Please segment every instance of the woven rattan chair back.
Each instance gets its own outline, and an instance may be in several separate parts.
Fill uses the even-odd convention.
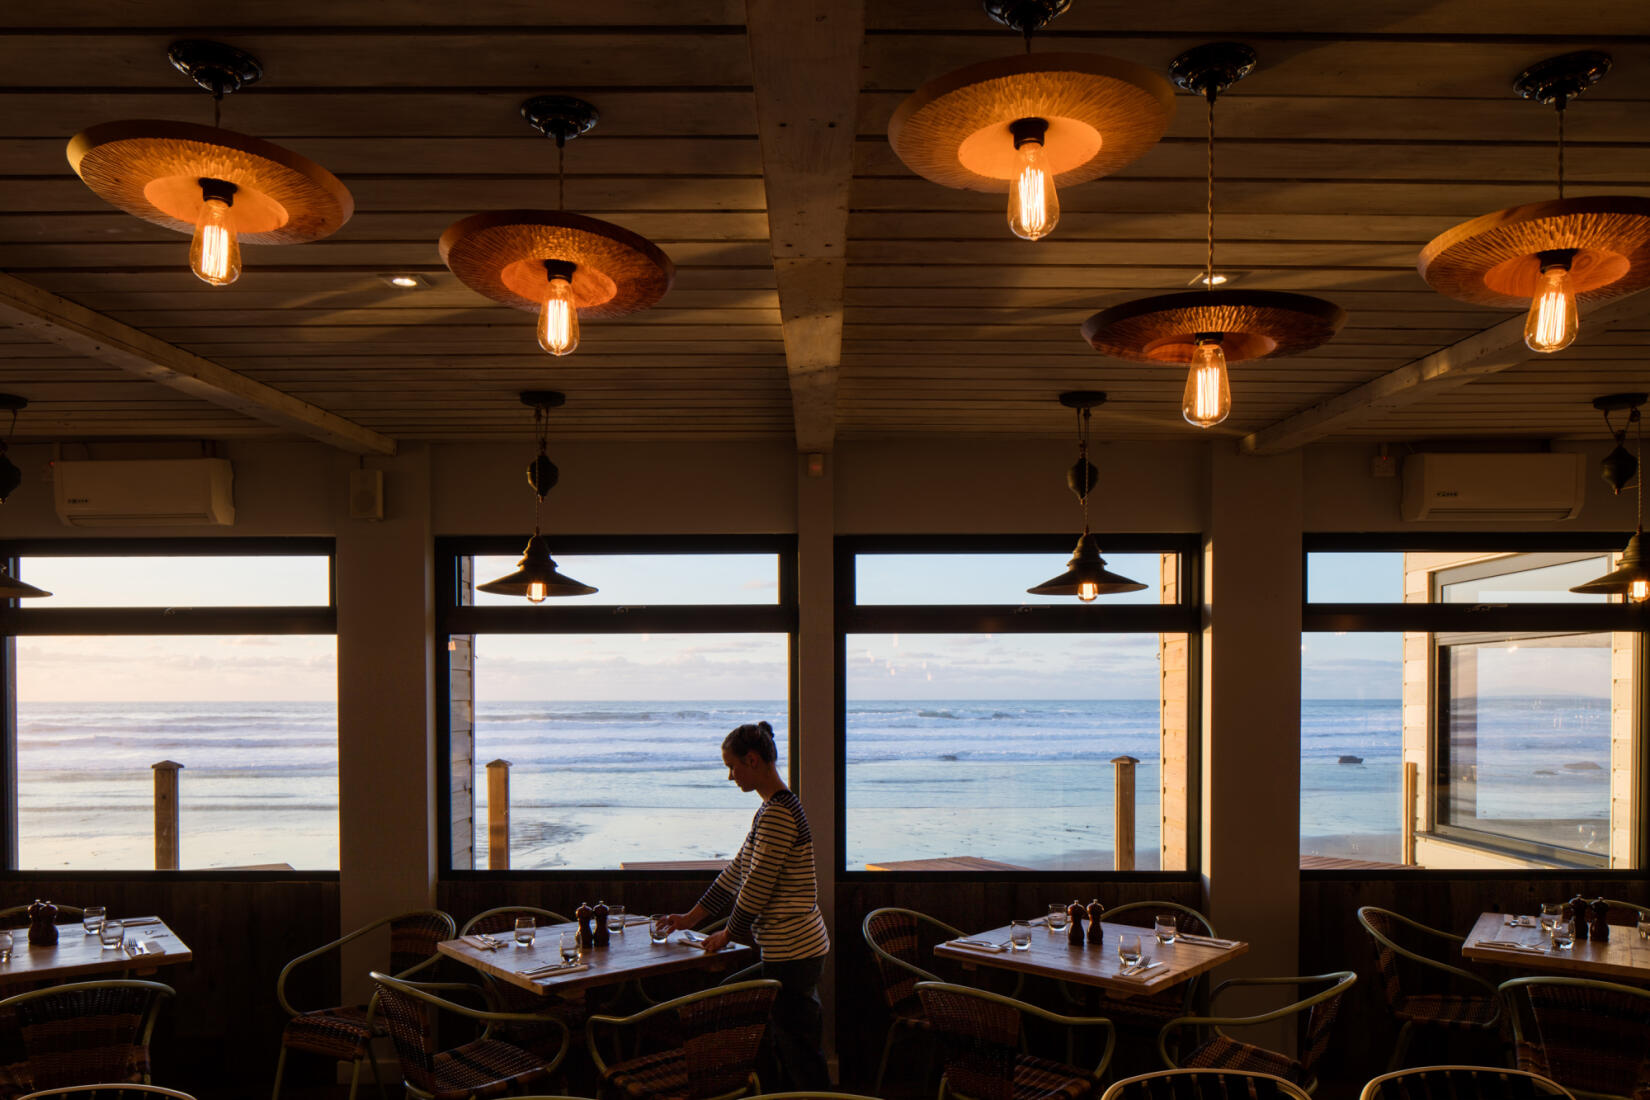
[[[9,1062],[0,1068],[0,1093],[18,1094],[44,1089],[112,1082],[146,1083],[149,1079],[149,1044],[159,1003],[175,991],[161,983],[131,980],[110,980],[62,985],[20,994],[0,1002],[0,1036],[5,1036]]]
[[[400,975],[428,961],[437,954],[437,944],[454,936],[453,922],[447,914],[436,911],[416,911],[397,916],[390,921],[390,957],[392,973]]]
[[[1270,1074],[1203,1068],[1183,1068],[1159,1071],[1117,1081],[1106,1090],[1100,1100],[1309,1100],[1309,1094],[1292,1082]]]
[[[1004,999],[981,997],[951,988],[925,986],[917,992],[938,1038],[945,1068],[947,1090],[978,1100],[1013,1100],[1014,1073],[1020,1038],[1020,1013]]]
[[[26,928],[30,922],[28,914],[29,905],[25,904],[0,908],[0,929],[9,929]],[[63,903],[55,903],[58,909],[57,916],[59,922],[67,920],[80,919],[85,911],[80,907]]]
[[[750,1080],[777,991],[773,986],[730,988],[720,995],[686,1000],[675,1011],[690,1096],[699,1098],[723,1095],[744,1088]]]
[[[1605,982],[1557,977],[1534,977],[1509,980],[1500,987],[1511,1005],[1519,1068],[1550,1078],[1577,1094],[1625,1097],[1650,1097],[1650,991]]]
[[[459,935],[496,935],[502,933],[513,933],[517,918],[532,917],[539,927],[558,924],[572,923],[569,918],[548,909],[526,906],[504,906],[483,911],[470,918],[459,931]]]
[[[1358,1100],[1545,1100],[1550,1097],[1573,1099],[1568,1091],[1550,1079],[1527,1071],[1485,1066],[1441,1065],[1407,1069],[1381,1075],[1367,1082]]]
[[[434,1060],[438,1050],[435,1028],[437,1011],[435,1006],[381,983],[378,987],[378,1010],[395,1048],[406,1082],[417,1088],[427,1091],[435,1091]]]

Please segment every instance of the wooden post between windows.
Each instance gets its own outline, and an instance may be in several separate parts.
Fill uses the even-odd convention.
[[[1401,862],[1408,867],[1416,864],[1415,835],[1416,802],[1418,783],[1418,764],[1413,761],[1406,761],[1403,766],[1402,789],[1402,811]]]
[[[502,759],[497,759],[486,764],[488,797],[488,866],[490,870],[508,870],[510,866],[509,820],[510,816],[509,781],[510,762]]]
[[[155,848],[155,870],[174,870],[179,868],[180,857],[179,806],[179,772],[185,765],[165,759],[153,765],[155,790],[154,799],[155,824],[154,828]]]
[[[1115,796],[1114,859],[1115,869],[1120,871],[1133,870],[1135,866],[1135,769],[1139,760],[1130,756],[1121,756],[1113,759],[1115,770]]]

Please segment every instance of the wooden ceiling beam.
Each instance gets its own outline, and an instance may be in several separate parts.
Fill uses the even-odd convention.
[[[829,452],[835,438],[837,378],[841,359],[849,193],[851,184],[865,15],[863,0],[746,0],[747,21],[758,128],[762,153],[770,238],[799,452]]]
[[[1364,418],[1408,406],[1539,357],[1524,344],[1525,316],[1522,312],[1466,338],[1243,437],[1240,447],[1248,453],[1266,455],[1295,449],[1335,433]],[[1650,291],[1642,291],[1599,306],[1582,315],[1582,337],[1593,336],[1643,316],[1650,307]]]
[[[282,392],[12,276],[0,272],[0,320],[93,360],[110,364],[135,375],[256,419],[354,453],[394,454],[395,440]]]

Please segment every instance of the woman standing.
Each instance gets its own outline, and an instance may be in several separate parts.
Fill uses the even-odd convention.
[[[819,910],[811,834],[801,803],[780,778],[775,765],[777,752],[771,727],[766,721],[739,726],[724,739],[721,752],[731,780],[744,792],[756,791],[763,799],[739,853],[688,913],[669,916],[670,929],[690,928],[710,918],[728,916],[727,927],[707,937],[702,947],[708,952],[719,951],[729,940],[761,948],[760,974],[741,973],[738,980],[756,977],[779,980],[782,987],[775,1000],[771,1031],[785,1089],[815,1091],[830,1089],[829,1074],[821,1048],[823,1017],[817,986],[830,941]]]

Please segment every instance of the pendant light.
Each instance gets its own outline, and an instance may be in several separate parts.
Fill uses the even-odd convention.
[[[1642,420],[1640,409],[1650,395],[1643,393],[1623,393],[1600,397],[1592,404],[1604,414],[1606,425],[1616,439],[1616,447],[1604,460],[1603,471],[1614,492],[1619,494],[1630,479],[1635,484],[1637,497],[1635,532],[1622,552],[1619,565],[1612,571],[1592,581],[1570,588],[1571,593],[1622,596],[1628,602],[1641,604],[1650,599],[1650,561],[1645,558],[1642,548],[1643,523]],[[1624,445],[1626,426],[1617,433],[1611,424],[1610,413],[1628,409],[1627,423],[1634,428],[1638,452],[1636,456],[1628,453]]]
[[[1089,531],[1088,502],[1099,472],[1088,460],[1088,439],[1091,410],[1106,401],[1106,393],[1093,391],[1072,391],[1059,395],[1062,406],[1077,410],[1078,442],[1078,460],[1067,472],[1067,484],[1079,499],[1083,514],[1083,530],[1065,572],[1028,590],[1028,594],[1050,596],[1075,596],[1083,602],[1092,602],[1097,596],[1144,590],[1146,585],[1110,572],[1099,552],[1098,539]]]
[[[21,485],[22,472],[7,456],[10,440],[15,430],[18,413],[28,405],[28,399],[17,395],[0,394],[0,411],[10,411],[11,420],[5,441],[0,439],[0,505]],[[0,563],[0,599],[50,597],[51,593],[28,584],[10,575],[9,566]]]
[[[451,225],[439,241],[440,257],[465,285],[493,300],[538,314],[537,336],[542,350],[559,357],[572,353],[579,345],[581,317],[612,318],[651,307],[669,290],[676,272],[672,261],[654,243],[611,222],[564,212],[565,143],[593,129],[600,116],[588,102],[567,96],[551,95],[529,98],[520,111],[534,129],[555,141],[557,150],[557,210],[511,210],[474,214]]]
[[[889,141],[895,153],[912,171],[934,182],[957,189],[1008,193],[1008,223],[1015,236],[1034,241],[1054,230],[1060,214],[1057,188],[1082,183],[1119,170],[1149,150],[1161,137],[1173,113],[1173,92],[1159,76],[1142,66],[1091,53],[1030,54],[1032,35],[1070,7],[1071,0],[982,0],[988,16],[1023,33],[1025,55],[992,60],[965,67],[925,83],[896,109],[889,124]]]
[[[72,137],[66,152],[72,168],[93,191],[116,207],[152,223],[192,234],[188,260],[195,275],[213,287],[234,283],[241,274],[241,244],[298,244],[330,236],[351,217],[354,207],[350,192],[323,167],[281,146],[217,127],[223,97],[257,81],[263,73],[258,59],[240,49],[205,40],[183,40],[172,45],[167,55],[173,66],[213,96],[213,126],[157,120],[129,120],[96,125]]]
[[[1302,353],[1329,341],[1345,320],[1345,312],[1331,302],[1304,295],[1271,291],[1218,289],[1214,271],[1214,110],[1217,97],[1253,69],[1256,55],[1248,46],[1228,42],[1208,44],[1183,53],[1170,65],[1170,78],[1180,87],[1204,97],[1207,104],[1206,268],[1202,277],[1203,289],[1137,299],[1096,313],[1085,322],[1081,331],[1092,347],[1109,356],[1132,361],[1187,364],[1189,368],[1182,404],[1183,417],[1197,427],[1210,428],[1227,418],[1231,404],[1227,365],[1245,360]]]
[[[1555,108],[1558,124],[1557,157],[1557,199],[1507,208],[1463,223],[1434,238],[1421,252],[1417,269],[1428,284],[1442,295],[1470,303],[1502,307],[1528,307],[1524,341],[1533,352],[1554,353],[1572,344],[1579,331],[1578,302],[1605,302],[1650,286],[1650,198],[1610,195],[1564,198],[1564,123],[1567,104],[1610,71],[1609,54],[1586,51],[1548,59],[1518,75],[1512,87],[1521,96]]]
[[[523,403],[533,408],[538,453],[527,469],[527,479],[536,496],[534,531],[514,572],[476,587],[478,591],[496,595],[523,596],[533,603],[540,603],[548,597],[562,597],[595,594],[598,590],[561,574],[549,551],[548,540],[541,533],[541,513],[545,496],[559,479],[559,472],[547,454],[547,427],[549,410],[565,404],[565,395],[555,391],[527,391],[520,395]]]

